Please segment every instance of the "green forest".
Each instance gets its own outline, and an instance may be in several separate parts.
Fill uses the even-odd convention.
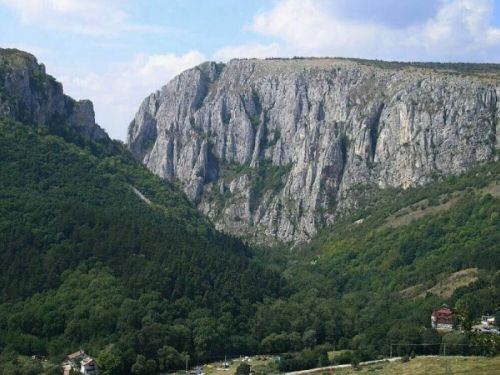
[[[380,192],[374,205],[340,222],[336,227],[325,230],[309,244],[289,254],[287,249],[281,249],[281,253],[260,250],[262,259],[271,257],[274,268],[281,269],[289,287],[294,291],[290,297],[273,300],[267,299],[258,310],[254,329],[269,351],[294,351],[292,335],[301,338],[304,345],[350,350],[350,355],[340,361],[357,361],[389,356],[391,343],[399,343],[396,354],[439,354],[439,345],[425,347],[404,345],[448,342],[454,349],[449,353],[462,354],[495,354],[500,348],[499,338],[471,334],[452,333],[442,336],[430,327],[430,315],[433,309],[446,303],[456,309],[461,325],[469,328],[484,314],[498,314],[500,306],[500,219],[500,200],[486,191],[498,191],[500,163],[492,163],[475,169],[459,177],[448,177],[435,184],[407,191]],[[388,219],[397,218],[393,213],[410,205],[410,212],[436,208],[446,204],[451,199],[455,202],[451,207],[397,227],[387,226]],[[441,296],[431,288],[447,276],[462,270],[474,270],[475,277],[465,286],[458,285],[448,296]],[[284,369],[293,369],[311,367],[299,356],[299,365]],[[288,340],[282,338],[276,332],[289,335]],[[359,223],[360,215],[365,219]]]
[[[58,362],[68,353],[82,347],[102,360],[109,373],[129,373],[137,358],[155,361],[154,370],[177,368],[187,352],[198,361],[227,353],[252,352],[257,346],[252,336],[250,323],[258,302],[284,294],[283,282],[278,272],[266,269],[253,260],[251,250],[239,240],[220,234],[193,208],[175,186],[167,185],[136,162],[117,144],[115,152],[106,154],[68,142],[43,127],[34,127],[4,120],[0,124],[0,345],[3,358],[11,358],[13,353],[46,355]],[[145,203],[132,188],[141,192],[152,204]]]
[[[467,343],[484,346],[459,346],[461,354],[492,354],[500,348],[498,341],[483,343],[480,336],[449,334],[442,336],[430,328],[430,311],[445,302],[460,309],[461,319],[473,321],[482,314],[496,312],[500,300],[499,199],[485,190],[496,186],[500,172],[500,162],[482,166],[459,177],[449,177],[426,187],[405,191],[379,192],[376,202],[319,234],[311,243],[298,248],[253,249],[236,239],[219,233],[191,205],[175,185],[163,182],[133,160],[118,142],[110,150],[49,129],[3,120],[0,125],[0,298],[0,364],[5,374],[36,371],[31,364],[19,365],[18,355],[44,355],[57,365],[68,353],[83,347],[95,357],[106,374],[147,374],[182,368],[188,355],[193,364],[229,355],[260,353],[285,353],[279,365],[283,371],[329,364],[326,353],[333,348],[346,350],[336,363],[347,363],[387,356],[392,343]],[[466,286],[457,288],[448,299],[427,291],[445,275],[471,268],[477,269],[477,278]],[[454,206],[395,228],[384,224],[405,206],[414,211],[442,206],[453,199]],[[399,354],[432,353],[437,347],[398,347]],[[407,296],[402,291],[419,285],[423,293]],[[135,191],[141,192],[150,202],[145,202]],[[58,373],[58,366],[43,371]]]

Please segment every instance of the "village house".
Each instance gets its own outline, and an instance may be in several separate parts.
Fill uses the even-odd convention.
[[[485,315],[481,317],[481,323],[473,326],[472,328],[474,332],[478,333],[491,334],[500,334],[500,332],[497,326],[496,327],[495,317],[493,316]]]
[[[453,330],[455,325],[455,315],[452,309],[446,305],[443,305],[441,308],[433,310],[431,317],[431,324],[432,328],[440,330]]]
[[[68,375],[72,370],[83,374],[90,375],[98,375],[98,370],[97,365],[94,359],[88,355],[82,350],[72,353],[67,356],[65,361],[61,364],[64,371],[64,375]]]
[[[75,352],[70,354],[66,357],[67,361],[72,362],[81,361],[86,355],[84,351],[80,349],[79,351]]]
[[[482,327],[486,329],[490,329],[495,328],[495,317],[493,316],[482,316],[481,319],[481,323]]]
[[[94,375],[98,374],[97,366],[94,359],[90,357],[87,357],[81,361],[81,365],[80,372],[83,374],[90,375]]]

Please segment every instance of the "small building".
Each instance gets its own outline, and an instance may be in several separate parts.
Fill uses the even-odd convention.
[[[94,375],[98,374],[97,366],[95,361],[94,359],[90,357],[85,357],[81,362],[81,366],[80,371],[82,374],[89,375]]]
[[[432,328],[440,330],[453,330],[455,325],[455,315],[452,309],[446,305],[443,305],[441,308],[433,310],[431,317],[431,324]]]
[[[71,373],[72,368],[70,364],[63,364],[62,367],[63,371],[63,375],[70,375]]]
[[[500,334],[500,331],[496,325],[495,317],[486,315],[481,317],[481,323],[473,326],[472,328],[474,332],[484,334],[493,334],[497,335]]]
[[[495,328],[495,317],[493,316],[482,316],[481,319],[481,323],[482,327],[488,329]]]
[[[84,358],[85,358],[86,355],[84,351],[80,349],[79,351],[67,355],[66,359],[71,362],[80,361]]]
[[[97,365],[94,359],[86,354],[83,350],[79,350],[79,351],[72,353],[67,356],[65,361],[61,365],[63,369],[65,375],[70,373],[71,371],[78,372],[88,375],[95,375],[99,374]]]

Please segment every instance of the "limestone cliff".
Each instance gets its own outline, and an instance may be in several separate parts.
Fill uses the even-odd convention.
[[[406,188],[427,183],[439,174],[459,174],[474,164],[494,159],[498,147],[500,76],[499,66],[474,70],[473,66],[457,65],[460,69],[422,65],[390,64],[339,59],[286,59],[258,60],[232,60],[226,65],[208,62],[180,74],[161,89],[144,100],[128,130],[128,147],[152,171],[162,177],[180,181],[188,197],[223,230],[258,241],[306,241],[320,227],[357,206],[360,191],[369,186]]]
[[[88,100],[76,101],[63,94],[63,86],[51,76],[46,74],[44,65],[38,63],[35,57],[31,54],[14,49],[0,49],[0,116],[6,117],[26,123],[37,125],[65,126],[73,130],[80,136],[93,140],[109,140],[107,133],[95,123],[93,104]]]

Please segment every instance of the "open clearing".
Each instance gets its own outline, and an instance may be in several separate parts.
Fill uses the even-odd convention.
[[[235,375],[237,367],[241,364],[242,360],[241,358],[237,358],[232,360],[228,360],[229,364],[229,368],[223,368],[223,361],[215,362],[201,366],[204,375]],[[272,360],[270,357],[262,356],[253,356],[247,363],[251,365],[253,370],[259,372],[259,370],[268,365]],[[174,374],[181,374],[185,375],[185,371],[179,371]]]
[[[440,297],[447,299],[451,297],[456,289],[469,285],[478,280],[479,272],[477,268],[470,268],[462,270],[449,274],[444,274],[440,276],[440,280],[435,285],[428,289],[422,284],[415,285],[400,291],[400,295],[405,298],[414,298],[419,297],[421,298],[425,297],[427,293],[431,293]]]
[[[351,367],[325,371],[317,371],[311,370],[311,374],[317,375],[336,374],[348,375],[357,374],[412,375],[438,375],[443,374],[450,375],[455,374],[492,375],[496,375],[500,374],[500,356],[492,357],[478,357],[474,356],[468,357],[446,356],[427,356],[425,357],[418,357],[404,363],[399,360],[391,363],[387,362],[361,366],[357,370]],[[206,375],[235,375],[237,366],[242,362],[237,358],[228,369],[221,369],[222,362],[218,362],[203,366],[203,373]],[[269,358],[259,358],[253,357],[250,363],[257,374],[262,373],[269,374],[269,372],[260,370],[268,364],[270,360]],[[178,374],[184,374],[184,372],[178,372]]]
[[[491,358],[485,357],[425,357],[415,358],[405,363],[400,362],[381,364],[370,366],[361,367],[359,370],[347,369],[336,370],[335,373],[342,374],[362,374],[366,373],[373,374],[404,375],[428,375],[451,374],[465,374],[496,375],[500,374],[500,356]]]
[[[448,210],[458,203],[467,193],[467,190],[453,192],[448,198],[445,193],[436,200],[441,203],[434,205],[430,205],[428,198],[403,208],[387,217],[382,227],[385,228],[397,228],[409,224],[414,221],[430,215],[435,215],[441,212]],[[480,189],[474,189],[475,193],[481,196],[483,195],[490,194],[496,198],[500,198],[500,185],[497,180]]]

